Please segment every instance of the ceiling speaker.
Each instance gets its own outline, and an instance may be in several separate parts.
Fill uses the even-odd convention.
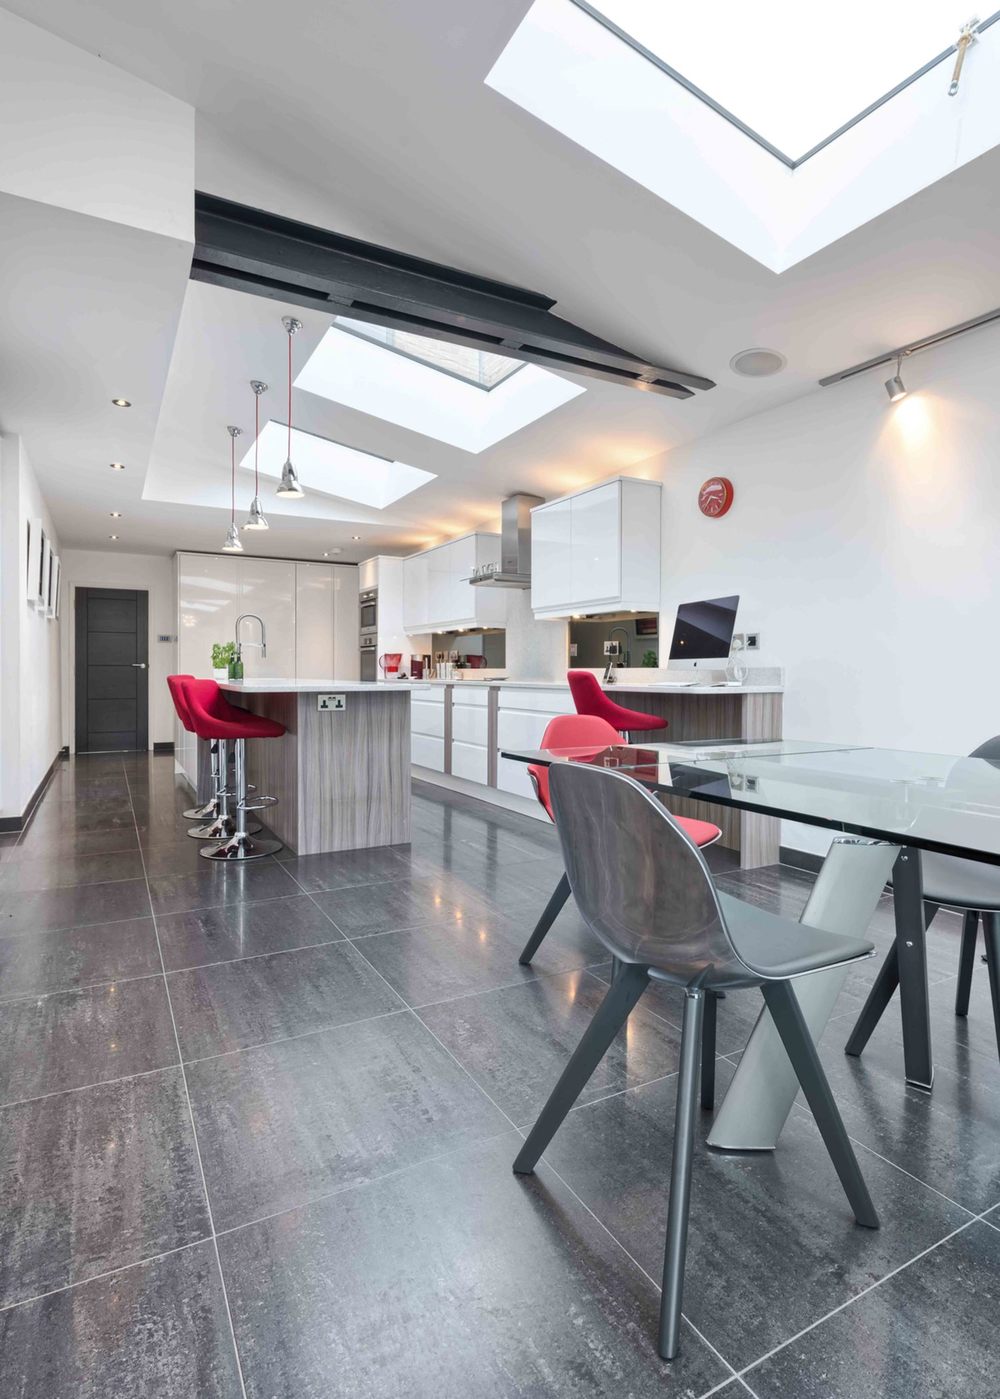
[[[780,372],[786,365],[786,358],[774,350],[763,348],[750,348],[735,355],[730,361],[730,367],[736,373],[746,377],[766,377]]]

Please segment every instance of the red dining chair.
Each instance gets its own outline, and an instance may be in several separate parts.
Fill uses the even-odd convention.
[[[235,829],[227,841],[198,852],[204,858],[219,862],[245,861],[273,854],[282,848],[281,842],[273,839],[253,840],[247,827],[246,812],[275,804],[277,798],[258,795],[250,799],[246,780],[245,741],[250,738],[263,739],[279,738],[285,734],[285,727],[277,721],[252,713],[230,703],[214,680],[186,679],[180,682],[195,733],[205,741],[219,741],[220,745],[233,741],[235,745]],[[230,792],[225,786],[220,795],[223,816],[228,817]]]
[[[548,723],[541,740],[541,749],[592,749],[596,752],[608,747],[627,746],[617,729],[604,718],[594,715],[571,714],[556,717]],[[529,965],[535,953],[568,899],[570,892],[568,876],[564,873],[519,957],[520,965]],[[715,824],[694,818],[676,817],[677,823],[697,846],[706,847],[719,840],[722,832]],[[549,796],[549,769],[546,765],[530,764],[527,769],[539,801],[551,821],[555,820]],[[590,672],[575,672],[594,679]]]
[[[574,669],[567,672],[567,680],[578,715],[600,717],[624,735],[632,732],[661,730],[668,727],[668,721],[662,717],[628,709],[610,700],[592,670]]]

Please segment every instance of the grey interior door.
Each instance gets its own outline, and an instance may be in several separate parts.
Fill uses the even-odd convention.
[[[148,749],[148,595],[146,591],[88,588],[77,588],[75,596],[75,683],[76,751],[85,752]]]

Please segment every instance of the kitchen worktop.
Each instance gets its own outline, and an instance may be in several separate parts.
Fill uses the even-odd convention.
[[[601,687],[611,696],[617,693],[685,694],[717,694],[726,692],[748,694],[779,694],[784,692],[784,686],[779,684],[758,685],[750,684],[735,686],[712,684],[678,685],[660,682],[648,683],[624,681]],[[475,687],[490,687],[538,690],[560,690],[568,688],[565,681],[501,680],[456,680],[448,681],[432,679],[428,681],[394,682],[399,685],[408,684],[410,688],[433,687],[452,685],[458,688]]]
[[[246,678],[241,681],[228,680],[220,683],[220,689],[237,694],[303,694],[333,692],[350,692],[383,693],[387,691],[403,691],[425,682],[387,681],[363,682],[333,678],[295,679],[277,677],[260,679]]]

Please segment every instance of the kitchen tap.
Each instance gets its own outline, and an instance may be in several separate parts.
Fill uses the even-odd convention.
[[[240,627],[242,622],[248,619],[258,621],[260,629],[260,641],[244,643],[260,648],[262,658],[266,658],[266,632],[263,620],[258,614],[242,614],[236,619],[235,630],[236,660],[242,662],[242,649],[243,643],[240,637]]]
[[[603,683],[608,684],[614,683],[614,675],[615,661],[620,659],[622,665],[627,666],[629,657],[629,646],[630,636],[627,630],[621,626],[615,626],[609,630],[608,637],[609,642],[613,639],[615,632],[621,632],[625,639],[625,644],[623,649],[619,651],[617,655],[610,655],[603,679]]]

